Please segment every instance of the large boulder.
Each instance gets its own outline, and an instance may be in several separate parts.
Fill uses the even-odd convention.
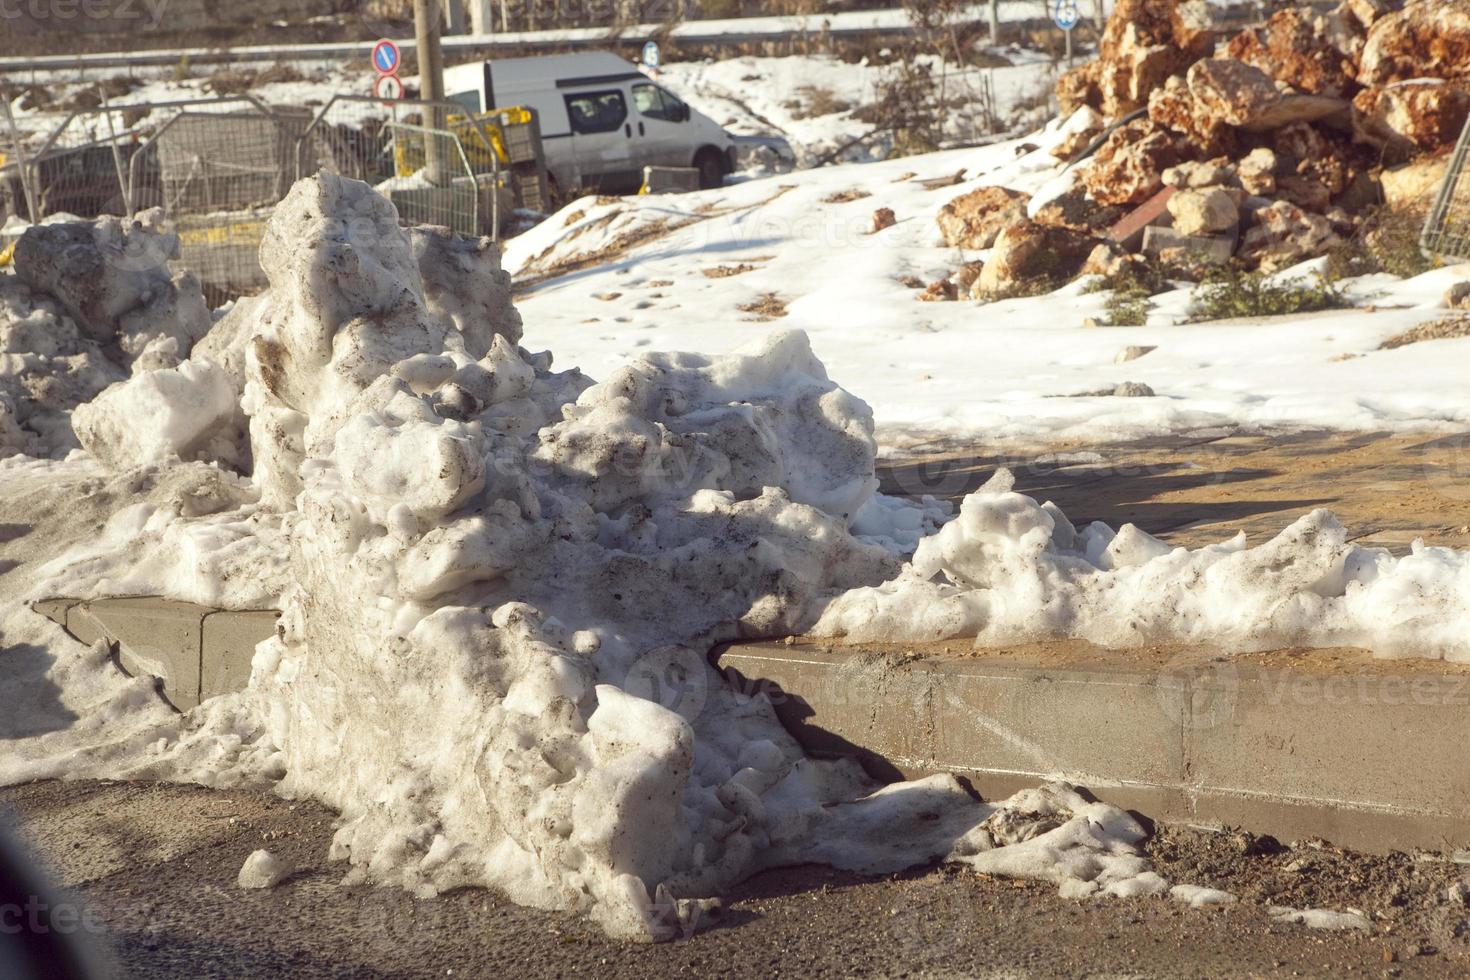
[[[1209,58],[1199,61],[1190,67],[1186,76],[1187,86],[1199,109],[1221,123],[1233,126],[1247,126],[1263,116],[1281,100],[1282,96],[1269,75],[1261,69],[1237,60]]]
[[[1043,225],[1031,220],[1021,220],[1003,229],[993,245],[991,255],[972,286],[972,297],[983,299],[1004,295],[1019,284],[1044,280],[1049,283],[1058,283],[1077,275],[1096,243],[1093,238],[1064,227]]]
[[[1366,28],[1345,6],[1324,15],[1305,8],[1292,7],[1278,11],[1262,27],[1246,29],[1231,40],[1227,48],[1230,57],[1254,66],[1301,92],[1334,96],[1350,96],[1355,89],[1356,58],[1364,45]]]
[[[986,249],[991,247],[999,233],[1008,225],[1025,218],[1029,194],[998,186],[988,186],[972,191],[951,200],[940,209],[936,219],[946,244],[951,247],[969,249]]]
[[[1239,254],[1242,258],[1255,264],[1263,271],[1273,272],[1325,253],[1339,239],[1327,218],[1306,211],[1286,201],[1277,201],[1256,213],[1256,224],[1246,232]]]
[[[1171,77],[1150,95],[1148,106],[1148,117],[1155,123],[1173,132],[1182,134],[1199,155],[1207,158],[1234,156],[1237,146],[1236,130],[1216,116],[1206,111],[1191,91],[1183,76],[1176,75]]]
[[[1365,141],[1381,149],[1392,159],[1406,159],[1421,152],[1432,152],[1454,145],[1470,113],[1470,84],[1436,79],[1418,79],[1363,90],[1353,101],[1353,123],[1355,133]]]
[[[1215,39],[1207,25],[1194,22],[1178,0],[1119,0],[1110,16],[1102,38],[1098,58],[1063,75],[1057,82],[1057,97],[1064,112],[1071,112],[1083,104],[1100,111],[1106,118],[1115,119],[1148,104],[1149,95],[1170,77],[1186,70],[1193,62],[1212,53]]]
[[[1195,154],[1190,146],[1149,119],[1139,119],[1115,130],[1096,154],[1083,176],[1084,183],[1092,198],[1101,204],[1126,205],[1142,203],[1161,188],[1163,172]]]
[[[1410,0],[1402,10],[1382,16],[1370,27],[1359,62],[1357,80],[1365,86],[1378,86],[1419,78],[1470,78],[1470,0]]]

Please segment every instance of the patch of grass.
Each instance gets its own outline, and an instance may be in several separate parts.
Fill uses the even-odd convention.
[[[1384,206],[1369,213],[1354,236],[1334,246],[1328,253],[1328,277],[1334,280],[1382,272],[1405,278],[1416,276],[1438,266],[1439,262],[1424,255],[1419,249],[1419,238],[1425,219],[1424,211],[1396,210]]]
[[[1203,282],[1195,298],[1195,321],[1203,321],[1312,312],[1349,306],[1347,299],[1330,280],[1319,275],[1311,279],[1295,278],[1278,280],[1263,272],[1249,272],[1227,267],[1214,272]]]
[[[835,192],[823,198],[821,203],[832,204],[841,204],[870,197],[872,193],[856,188],[850,188],[845,190]]]
[[[786,302],[775,293],[765,293],[755,302],[739,305],[738,309],[743,312],[755,314],[756,321],[764,321],[787,316]]]
[[[756,267],[748,263],[740,263],[736,265],[724,265],[707,268],[700,270],[705,277],[713,279],[731,277],[753,271]]]
[[[975,297],[981,302],[988,303],[1011,299],[1032,297],[1047,294],[1060,288],[1067,281],[1063,278],[1051,275],[1040,275],[1014,280],[996,290],[983,292]]]
[[[1104,316],[1100,324],[1106,326],[1144,326],[1152,306],[1151,297],[1169,289],[1170,284],[1163,269],[1154,264],[1130,263],[1114,273],[1100,277],[1085,287],[1085,293],[1110,292],[1104,308]]]
[[[1430,340],[1451,339],[1470,337],[1470,315],[1458,314],[1425,323],[1393,336],[1381,343],[1378,349],[1388,350]]]
[[[847,112],[852,109],[851,104],[841,99],[829,88],[806,85],[801,85],[796,90],[797,98],[784,102],[784,107],[793,112],[793,118],[800,120]]]

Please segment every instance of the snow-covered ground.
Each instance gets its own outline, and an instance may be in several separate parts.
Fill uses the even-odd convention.
[[[890,148],[885,142],[863,140],[874,128],[854,115],[854,110],[877,101],[892,67],[819,56],[799,57],[752,57],[668,64],[660,73],[660,80],[696,108],[735,134],[785,135],[802,163],[809,164],[829,158],[856,161],[883,159]],[[930,62],[935,80],[944,82],[949,98],[959,104],[945,124],[945,137],[956,142],[976,142],[995,131],[1026,124],[1037,125],[1048,116],[1056,67],[1039,52],[1012,46],[1003,52],[1012,65],[980,69],[958,69],[934,59]],[[985,92],[993,93],[994,104],[987,106]]]
[[[1447,285],[1470,276],[1470,266],[1445,267],[1404,282],[1382,275],[1349,282],[1345,289],[1362,308],[1253,322],[1187,323],[1192,286],[1158,296],[1148,326],[1084,328],[1084,320],[1101,319],[1106,293],[1085,293],[1082,280],[1049,295],[981,304],[971,301],[921,303],[902,277],[930,282],[983,255],[944,246],[934,215],[952,197],[990,183],[1035,192],[1054,180],[1061,166],[1046,150],[1052,138],[1045,134],[1007,143],[873,163],[826,167],[689,195],[579,201],[506,245],[505,267],[533,286],[518,302],[523,315],[561,360],[599,377],[636,349],[725,351],[773,331],[802,328],[828,369],[872,405],[884,442],[939,435],[978,438],[1110,438],[1240,427],[1392,429],[1460,425],[1470,421],[1470,340],[1441,340],[1378,351],[1381,341],[1443,312],[1441,297]],[[1082,396],[1126,381],[1148,384],[1158,397]],[[739,309],[773,293],[785,303],[787,316],[770,319]],[[873,211],[891,207],[898,223],[870,235]],[[930,190],[920,182],[964,169],[963,183]],[[1124,346],[1157,347],[1136,361],[1114,363]],[[540,281],[550,270],[577,265],[580,256],[589,264]],[[641,233],[649,238],[625,250],[619,244]],[[1311,265],[1281,273],[1286,277],[1311,275]]]

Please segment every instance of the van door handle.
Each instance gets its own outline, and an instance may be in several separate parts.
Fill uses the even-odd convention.
[[[632,134],[632,128],[630,122],[625,125],[625,135],[630,138]]]
[[[640,121],[638,129],[639,129],[639,136],[646,136],[645,128],[645,124]]]

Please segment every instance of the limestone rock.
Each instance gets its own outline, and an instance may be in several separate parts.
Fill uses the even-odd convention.
[[[1183,76],[1171,77],[1149,96],[1148,117],[1156,123],[1174,132],[1183,134],[1201,157],[1234,156],[1237,143],[1237,130],[1205,110],[1189,89]]]
[[[1070,113],[1083,104],[1099,110],[1106,119],[1115,119],[1148,104],[1149,95],[1173,75],[1181,73],[1200,58],[1206,57],[1214,50],[1214,37],[1207,25],[1191,23],[1178,0],[1119,0],[1105,27],[1097,59],[1064,74],[1057,83],[1057,95],[1063,111]]]
[[[1227,48],[1229,56],[1252,65],[1301,92],[1334,96],[1350,95],[1355,88],[1355,61],[1365,42],[1366,28],[1353,13],[1342,8],[1320,15],[1309,8],[1291,7],[1277,12],[1261,27],[1247,29],[1232,39]]]
[[[1229,193],[1217,186],[1200,190],[1188,189],[1177,191],[1169,200],[1167,206],[1174,220],[1173,227],[1184,235],[1208,235],[1225,231],[1235,225],[1239,218],[1236,204]]]
[[[1165,170],[1182,162],[1191,154],[1189,146],[1148,119],[1138,119],[1115,130],[1097,153],[1083,177],[1084,184],[1094,200],[1104,204],[1126,205],[1142,203],[1162,187],[1162,175]]]
[[[978,189],[952,199],[941,208],[936,219],[946,244],[951,247],[970,249],[983,249],[991,247],[1000,231],[1013,222],[1025,218],[1029,194],[998,186],[991,186]]]
[[[1277,182],[1277,194],[1283,199],[1304,209],[1317,212],[1325,212],[1330,205],[1332,194],[1328,187],[1314,175],[1291,174],[1280,178]]]
[[[1116,386],[1112,393],[1116,397],[1155,397],[1155,391],[1145,383],[1130,381],[1125,381]]]
[[[1454,309],[1470,309],[1470,281],[1461,281],[1452,285],[1444,294],[1444,306]]]
[[[887,228],[891,227],[897,223],[895,212],[890,208],[883,207],[875,210],[872,217],[871,232],[875,234]]]
[[[1012,286],[1030,280],[1045,278],[1056,280],[1069,279],[1077,274],[1094,245],[1094,239],[1065,228],[1042,225],[1027,218],[1004,228],[996,239],[990,256],[973,285],[972,296],[982,298],[1003,293]]]
[[[1360,57],[1357,78],[1364,86],[1380,86],[1416,78],[1470,79],[1470,0],[1411,0],[1402,10],[1382,16],[1370,28]]]
[[[1238,60],[1210,58],[1197,62],[1189,69],[1186,79],[1189,91],[1199,107],[1211,117],[1231,126],[1244,126],[1263,115],[1280,101],[1282,96],[1269,75],[1257,67]]]
[[[1275,175],[1277,160],[1275,153],[1265,146],[1253,150],[1236,164],[1236,171],[1242,187],[1252,195],[1269,196],[1275,193],[1276,187]]]
[[[1077,108],[1063,124],[1061,130],[1061,139],[1050,151],[1051,155],[1060,160],[1069,160],[1087,148],[1098,136],[1104,127],[1104,120],[1091,106],[1084,104]]]
[[[1118,364],[1125,363],[1142,357],[1156,349],[1158,345],[1129,345],[1120,350],[1113,361]]]
[[[1100,204],[1089,197],[1084,186],[1079,183],[1038,208],[1032,218],[1040,224],[1059,226],[1085,233],[1100,233],[1111,226],[1127,212],[1119,206]]]
[[[1286,201],[1278,201],[1257,212],[1257,224],[1246,232],[1239,254],[1266,272],[1273,272],[1323,253],[1338,240],[1329,220],[1323,216],[1309,213]]]
[[[1390,208],[1397,210],[1425,210],[1432,204],[1447,169],[1448,155],[1421,158],[1405,165],[1383,171],[1380,178],[1384,203]]]
[[[1448,82],[1436,79],[1418,79],[1363,90],[1353,101],[1353,123],[1355,132],[1366,141],[1385,150],[1393,157],[1405,159],[1419,152],[1432,152],[1454,145],[1470,112],[1470,83]]]
[[[1182,189],[1197,189],[1239,185],[1236,169],[1225,161],[1190,161],[1165,170],[1161,177],[1164,185]]]

